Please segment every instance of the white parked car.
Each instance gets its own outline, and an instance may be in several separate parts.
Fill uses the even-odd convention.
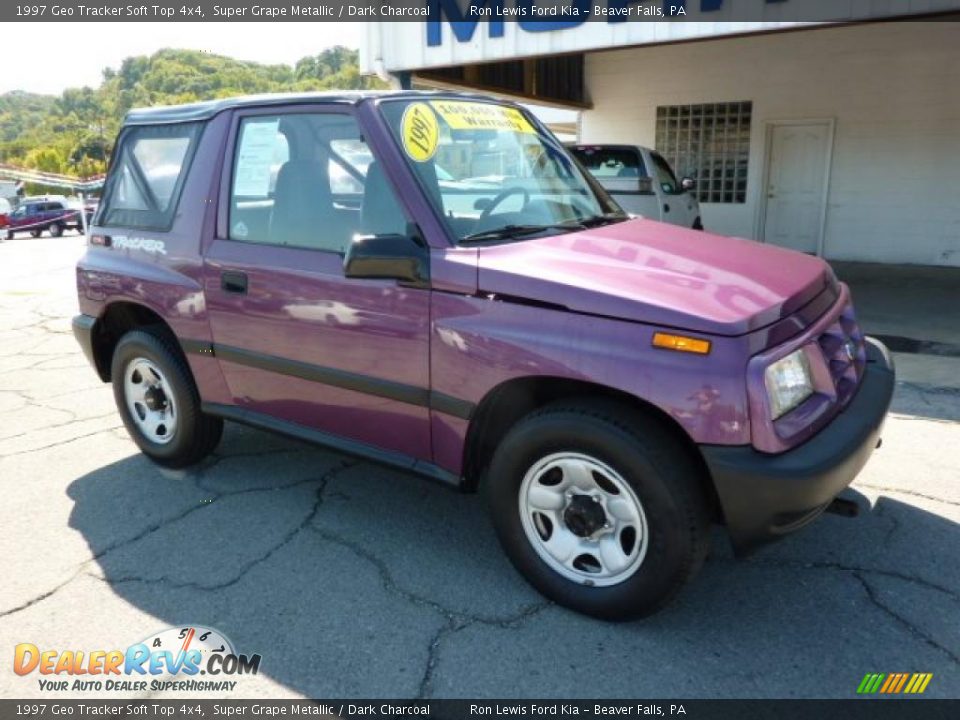
[[[685,227],[702,230],[703,226],[698,200],[694,194],[695,180],[686,177],[679,181],[667,161],[656,151],[642,146],[603,144],[577,144],[568,146],[580,162],[599,182],[626,212],[647,218]]]

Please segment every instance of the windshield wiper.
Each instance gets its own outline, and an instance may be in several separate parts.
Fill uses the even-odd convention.
[[[588,228],[625,221],[629,218],[628,214],[612,212],[592,216],[580,219],[579,222],[584,228]]]
[[[512,224],[496,229],[470,234],[461,239],[461,244],[468,244],[478,242],[493,241],[519,237],[540,232],[553,230],[572,231],[585,229],[586,225],[579,221],[555,224]]]

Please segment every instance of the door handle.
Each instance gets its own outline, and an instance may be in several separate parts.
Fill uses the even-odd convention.
[[[248,278],[245,272],[233,271],[223,271],[221,274],[221,289],[226,292],[241,294],[246,294],[248,286]]]

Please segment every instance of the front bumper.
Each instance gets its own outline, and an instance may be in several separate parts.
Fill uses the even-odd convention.
[[[879,443],[882,427],[893,395],[895,375],[889,351],[879,341],[867,338],[867,363],[864,376],[854,398],[844,410],[816,435],[796,448],[774,455],[761,453],[749,446],[700,446],[711,474],[736,554],[743,554],[804,526],[822,513],[835,497],[853,481]]]
[[[85,356],[91,365],[100,373],[96,360],[93,343],[93,332],[98,318],[82,314],[74,317],[72,321],[73,334],[81,347]]]

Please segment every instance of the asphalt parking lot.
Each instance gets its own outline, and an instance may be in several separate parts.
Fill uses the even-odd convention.
[[[229,424],[215,458],[190,471],[164,471],[142,458],[122,428],[109,387],[98,382],[71,335],[69,320],[77,311],[72,268],[82,249],[82,237],[0,242],[0,555],[3,567],[0,606],[0,697],[73,697],[40,691],[36,676],[18,677],[9,664],[13,646],[25,642],[56,649],[124,648],[165,627],[199,624],[222,630],[242,652],[262,654],[261,674],[242,679],[231,697],[513,697],[538,698],[852,697],[866,672],[933,672],[925,697],[960,697],[960,390],[913,377],[899,385],[883,443],[853,487],[864,510],[855,520],[826,515],[812,527],[743,561],[735,561],[718,530],[705,569],[674,604],[655,617],[629,624],[605,624],[550,605],[526,586],[502,555],[477,497],[459,495],[427,481],[273,435]]]

